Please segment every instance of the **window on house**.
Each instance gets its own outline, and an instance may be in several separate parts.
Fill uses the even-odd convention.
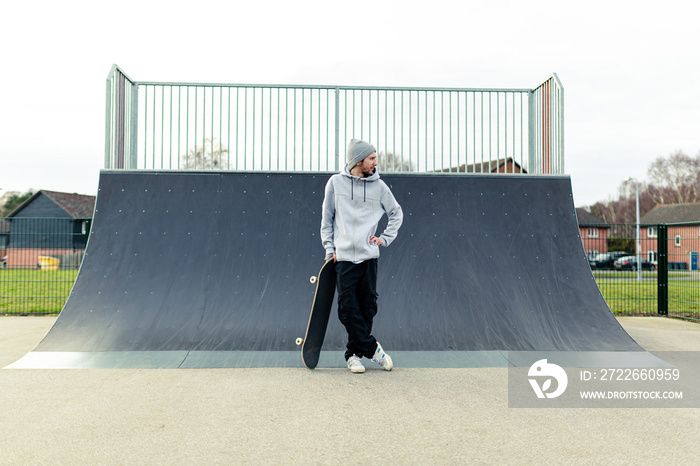
[[[653,238],[658,237],[658,234],[657,227],[648,227],[648,232],[647,230],[648,236],[649,238]]]
[[[647,254],[647,260],[650,262],[654,263],[658,263],[658,255],[657,251],[648,251]]]
[[[676,247],[680,247],[681,245],[681,237],[680,235],[676,235],[675,238],[675,245]]]
[[[81,229],[82,231],[82,233],[84,236],[87,232],[87,223],[86,221],[82,221]]]
[[[598,238],[598,229],[596,228],[588,228],[588,238]]]

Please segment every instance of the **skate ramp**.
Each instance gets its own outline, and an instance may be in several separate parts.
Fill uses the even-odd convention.
[[[135,171],[103,171],[86,255],[70,297],[54,326],[36,348],[13,367],[242,367],[281,366],[303,367],[295,339],[304,335],[314,291],[308,277],[317,273],[325,256],[319,235],[324,188],[329,174]],[[393,357],[398,367],[451,367],[517,365],[513,352],[552,353],[567,352],[577,359],[630,362],[647,355],[618,324],[596,286],[581,244],[569,177],[561,176],[395,174],[382,176],[404,209],[404,223],[394,244],[381,250],[378,286],[379,312],[372,332]],[[334,308],[319,366],[342,366],[345,335]]]

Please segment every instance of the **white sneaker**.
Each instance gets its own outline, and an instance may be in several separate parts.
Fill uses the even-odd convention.
[[[385,353],[383,349],[379,343],[377,343],[377,348],[374,355],[371,359],[374,362],[380,365],[384,370],[389,371],[393,370],[393,362],[390,356]]]
[[[351,372],[356,373],[364,373],[365,371],[365,367],[363,366],[359,357],[355,355],[352,355],[347,361],[347,365]]]

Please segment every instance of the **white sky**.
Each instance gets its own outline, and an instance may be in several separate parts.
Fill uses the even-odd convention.
[[[656,158],[680,150],[693,157],[700,152],[700,36],[697,31],[697,10],[690,1],[648,2],[607,0],[582,2],[550,1],[350,1],[147,1],[81,2],[69,1],[6,2],[2,9],[0,77],[0,192],[33,188],[95,194],[104,152],[105,79],[114,62],[136,81],[150,81],[512,88],[534,87],[556,71],[565,88],[565,137],[566,171],[572,178],[576,206],[589,205],[616,195],[617,186],[630,175],[644,181],[648,166]]]

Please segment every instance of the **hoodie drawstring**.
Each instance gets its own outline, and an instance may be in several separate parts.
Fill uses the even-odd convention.
[[[354,200],[354,189],[355,179],[351,177],[351,200]],[[363,202],[366,202],[366,194],[367,182],[363,180],[358,180],[358,183],[362,182],[364,187],[364,197]]]

